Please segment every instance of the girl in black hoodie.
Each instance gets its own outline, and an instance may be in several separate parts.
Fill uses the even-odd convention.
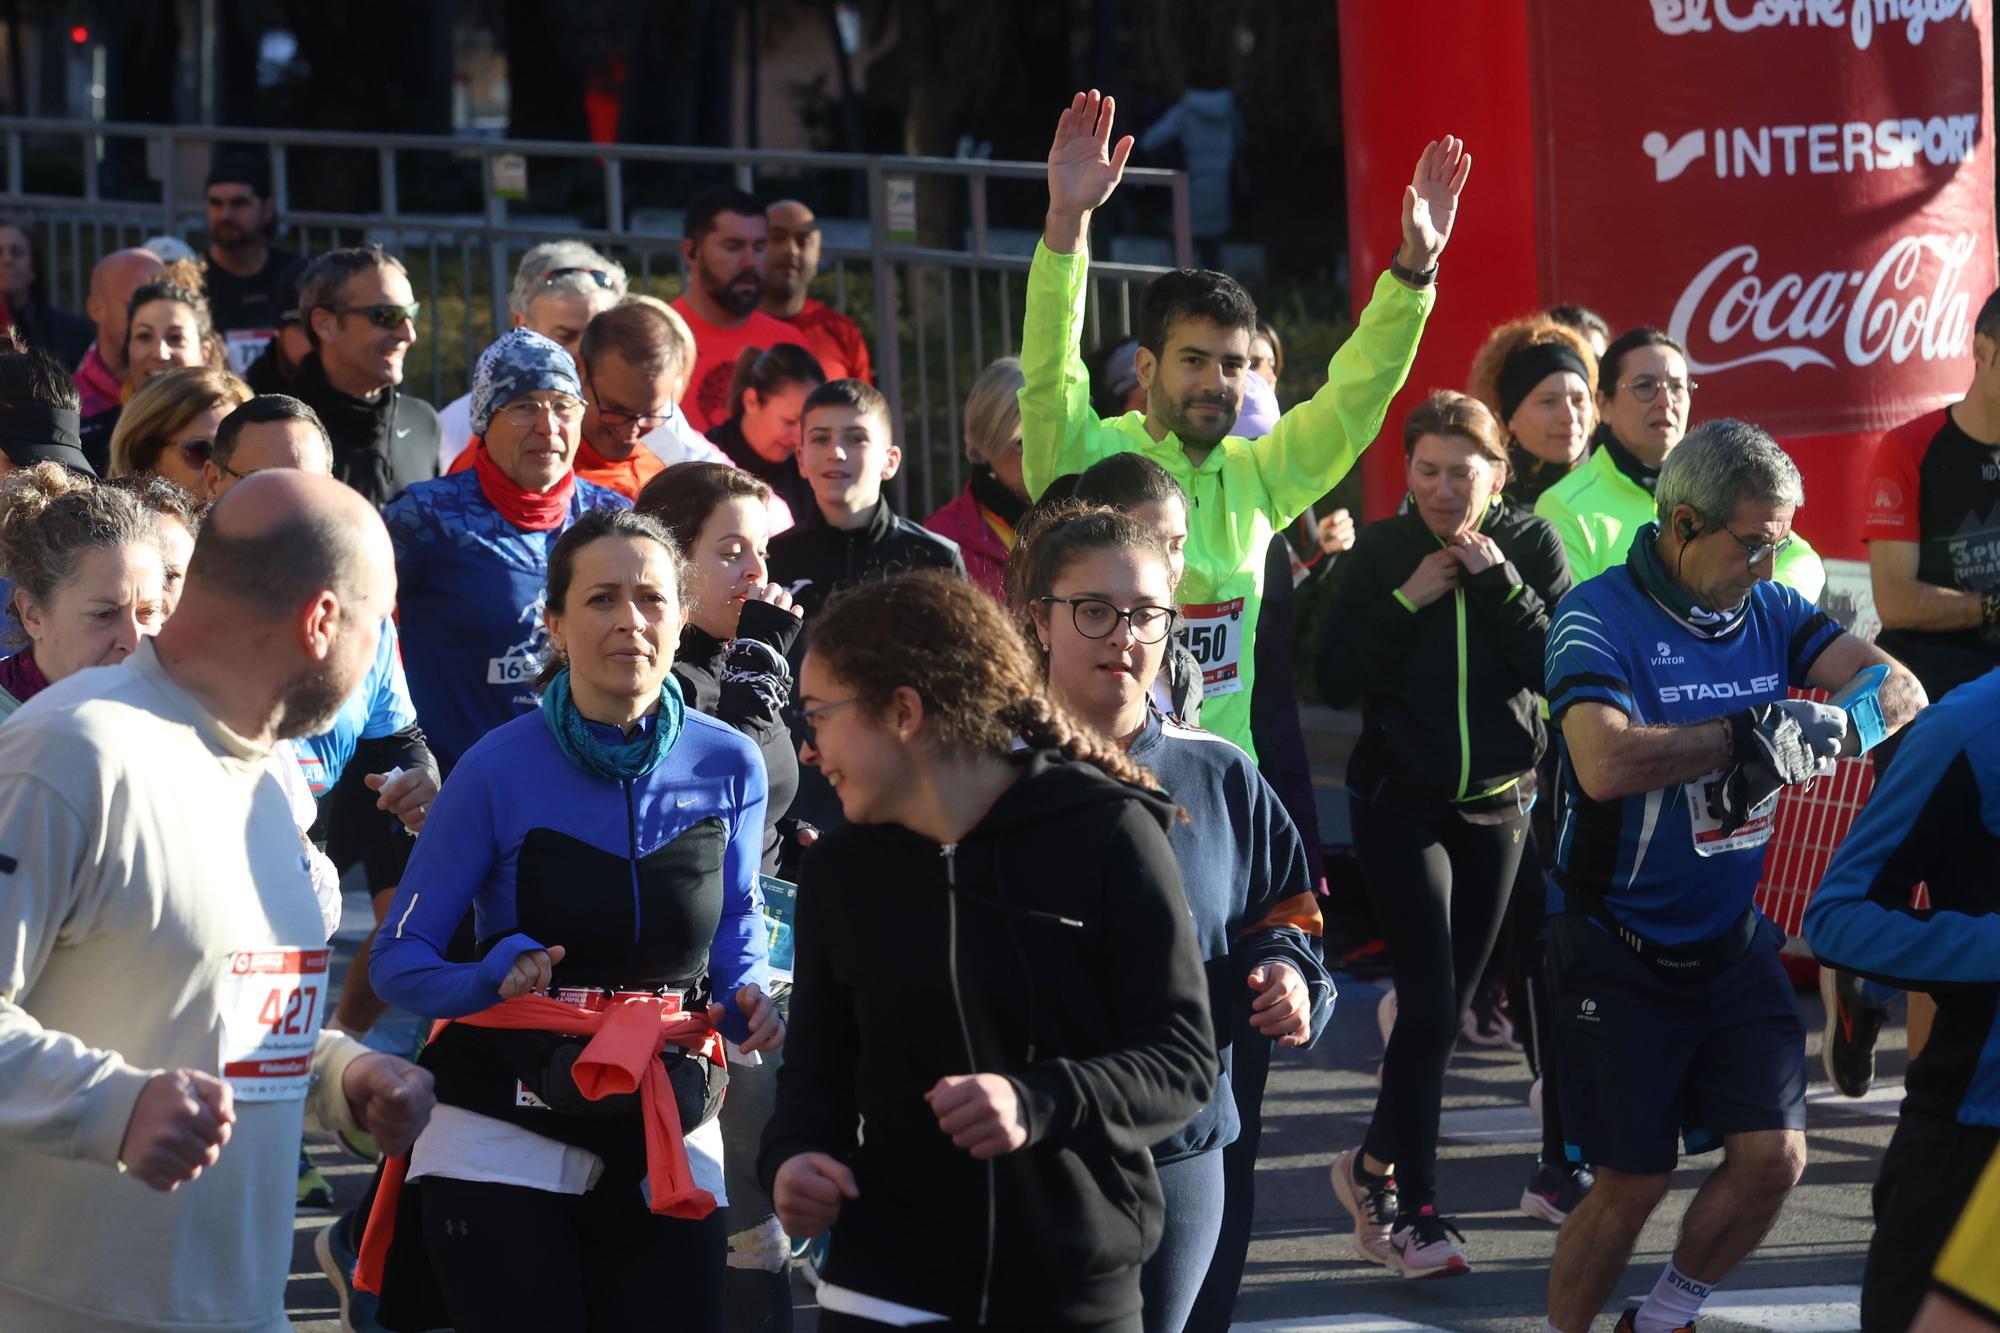
[[[801,628],[801,614],[784,590],[768,581],[769,487],[755,476],[724,463],[688,462],[668,468],[649,481],[634,508],[661,520],[682,553],[689,615],[675,654],[673,671],[689,707],[732,725],[760,748],[769,787],[762,868],[764,875],[792,878],[801,846],[814,835],[787,814],[798,787],[799,766],[783,713],[792,685],[787,656]],[[729,1094],[721,1113],[732,1263],[724,1271],[725,1333],[783,1333],[791,1328],[790,1247],[754,1167],[757,1147],[773,1105],[778,1052],[767,1053],[759,1064],[740,1063],[733,1052]]]
[[[1077,724],[1050,700],[1023,642],[993,599],[953,575],[925,571],[869,582],[841,596],[817,617],[801,675],[802,760],[819,766],[851,822],[814,845],[797,896],[795,1022],[759,1167],[793,1236],[833,1232],[820,1297],[826,1333],[932,1317],[960,1328],[1138,1330],[1141,1264],[1159,1241],[1164,1207],[1148,1148],[1185,1124],[1212,1092],[1218,1071],[1203,972],[1166,827],[1176,812],[1120,749]]]
[[[1398,1005],[1373,1121],[1362,1144],[1335,1159],[1334,1192],[1355,1220],[1355,1253],[1410,1277],[1450,1276],[1470,1269],[1435,1201],[1435,1154],[1443,1078],[1466,1006],[1495,945],[1522,850],[1546,736],[1540,713],[1545,638],[1552,610],[1570,586],[1562,547],[1551,525],[1502,499],[1508,458],[1494,414],[1467,395],[1440,390],[1409,415],[1404,432],[1412,500],[1407,512],[1366,527],[1350,554],[1318,661],[1321,696],[1333,707],[1362,703],[1363,727],[1346,774],[1361,869],[1391,956]]]

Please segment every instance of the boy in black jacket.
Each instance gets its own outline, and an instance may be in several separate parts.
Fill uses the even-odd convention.
[[[893,440],[888,401],[875,387],[854,378],[822,384],[807,397],[801,413],[802,442],[797,462],[815,497],[814,507],[797,516],[797,525],[770,541],[769,581],[787,589],[808,625],[833,592],[871,576],[929,567],[966,575],[958,544],[896,514],[882,492],[883,483],[897,475],[902,455]],[[843,822],[838,801],[816,769],[803,769],[792,816],[819,828],[832,828]],[[796,680],[804,641],[792,649],[792,670]]]

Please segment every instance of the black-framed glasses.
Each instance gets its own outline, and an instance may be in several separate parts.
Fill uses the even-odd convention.
[[[407,304],[383,303],[355,306],[328,305],[323,307],[338,315],[355,314],[362,315],[377,327],[387,330],[396,329],[406,322],[414,324],[417,320],[421,309],[421,301]]]
[[[553,414],[559,425],[567,425],[579,419],[585,410],[582,400],[567,395],[552,399],[526,399],[511,403],[501,409],[499,414],[517,429],[530,430],[540,423],[544,415]]]
[[[875,691],[817,705],[809,708],[796,704],[787,706],[784,711],[785,717],[794,730],[802,730],[808,740],[816,740],[815,720],[822,715],[854,704],[873,700],[882,696],[883,691]]]
[[[615,289],[611,275],[605,270],[586,267],[561,267],[544,271],[539,279],[543,285],[553,285],[558,279],[572,275],[587,275],[599,289],[609,291]]]
[[[1698,382],[1688,379],[1640,376],[1625,382],[1624,387],[1628,388],[1636,401],[1646,405],[1653,402],[1664,389],[1672,398],[1686,402],[1699,387]]]
[[[648,434],[670,422],[672,418],[667,413],[649,414],[630,413],[607,410],[600,406],[597,413],[599,422],[613,430],[624,430],[636,424],[641,434]]]
[[[1121,621],[1127,623],[1135,642],[1149,645],[1161,641],[1170,633],[1179,615],[1178,608],[1143,605],[1122,610],[1103,598],[1087,596],[1060,597],[1045,595],[1036,599],[1043,604],[1064,604],[1070,607],[1076,631],[1087,638],[1097,640],[1109,637]]]

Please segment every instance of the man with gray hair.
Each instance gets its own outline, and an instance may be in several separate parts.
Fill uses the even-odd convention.
[[[1666,1193],[1680,1152],[1724,1151],[1687,1211],[1676,1250],[1645,1303],[1626,1312],[1618,1329],[1654,1333],[1690,1328],[1707,1293],[1758,1245],[1804,1166],[1804,1031],[1778,951],[1784,936],[1753,904],[1780,790],[1808,782],[1907,723],[1926,702],[1916,678],[1878,648],[1850,634],[1772,576],[1804,497],[1798,469],[1765,431],[1727,418],[1697,428],[1666,458],[1655,489],[1656,519],[1639,530],[1623,563],[1579,584],[1559,604],[1546,647],[1547,704],[1558,730],[1561,771],[1548,943],[1568,1156],[1594,1164],[1597,1183],[1562,1230],[1550,1272],[1548,1329],[1584,1333],[1619,1279],[1642,1227]],[[1788,697],[1788,688],[1840,691],[1831,705]]]
[[[579,347],[586,329],[595,316],[621,303],[628,291],[628,279],[624,267],[579,240],[560,240],[532,246],[521,259],[508,298],[513,327],[525,327],[556,341],[581,365]],[[472,435],[469,392],[440,409],[439,474],[443,474],[469,445]]]

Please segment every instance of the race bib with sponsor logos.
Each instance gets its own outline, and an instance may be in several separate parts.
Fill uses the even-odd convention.
[[[315,1046],[321,1025],[331,951],[325,948],[305,949],[266,948],[231,953],[223,991],[220,1074],[231,1083],[236,1099],[244,1101],[302,1100],[308,1093]]]
[[[224,336],[229,370],[239,376],[243,375],[256,361],[276,334],[276,329],[234,329]]]
[[[1751,810],[1747,819],[1731,833],[1723,833],[1728,772],[1717,771],[1685,784],[1694,850],[1703,857],[1760,847],[1769,840],[1773,833],[1778,795],[1775,791]]]
[[[1212,604],[1182,606],[1180,636],[1203,670],[1203,696],[1205,700],[1241,691],[1244,687],[1240,672],[1241,655],[1250,627],[1244,615],[1244,599]]]

